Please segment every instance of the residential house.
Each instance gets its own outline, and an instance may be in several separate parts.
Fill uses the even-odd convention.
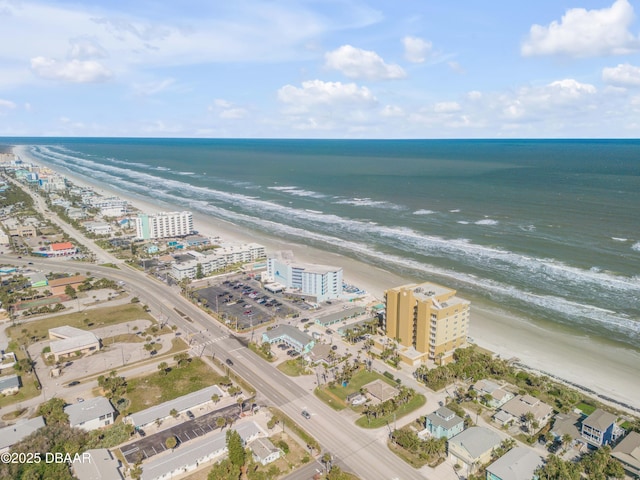
[[[586,417],[584,414],[574,411],[567,413],[559,413],[555,415],[553,425],[550,431],[556,440],[561,440],[565,435],[569,435],[572,439],[574,441],[581,438],[582,419]]]
[[[17,394],[21,386],[21,382],[19,376],[15,374],[6,376],[0,378],[0,395],[12,395]]]
[[[614,438],[615,423],[617,418],[615,415],[598,408],[590,415],[582,421],[581,436],[589,443],[595,446],[599,446],[608,445]]]
[[[274,461],[283,456],[283,451],[273,445],[273,443],[267,438],[258,437],[248,445],[252,452],[254,461],[261,463],[262,465],[266,465]]]
[[[104,448],[92,449],[82,452],[82,457],[71,463],[71,468],[75,477],[79,480],[123,480],[122,467],[121,463],[118,459],[114,458],[110,451]]]
[[[456,464],[462,465],[461,471],[467,476],[475,472],[479,466],[490,461],[493,451],[500,446],[502,439],[496,432],[487,428],[475,426],[467,429],[448,440],[448,453],[451,460]]]
[[[112,424],[115,418],[116,412],[108,399],[104,397],[100,396],[92,399],[73,404],[65,407],[64,411],[69,417],[69,422],[71,427],[76,427],[88,431],[94,430]]]
[[[522,395],[514,398],[505,403],[500,409],[500,415],[494,415],[494,419],[504,425],[515,421],[523,425],[527,423],[526,417],[529,412],[533,415],[531,422],[536,422],[539,428],[545,425],[549,420],[553,412],[553,408],[536,398],[530,395]]]
[[[20,421],[14,425],[10,425],[0,429],[0,454],[8,451],[11,447],[39,429],[46,425],[42,416],[39,416],[31,419]]]
[[[434,437],[439,438],[445,437],[449,439],[460,433],[464,430],[464,420],[458,416],[452,411],[446,407],[442,407],[437,410],[426,417],[425,426],[426,430]]]
[[[486,480],[537,480],[535,474],[536,468],[543,466],[543,458],[531,449],[523,447],[515,447],[510,450],[504,455],[486,468]]]
[[[632,431],[612,450],[611,456],[617,459],[622,465],[628,475],[633,478],[640,478],[640,433]]]
[[[514,397],[512,393],[505,390],[498,384],[490,380],[485,379],[477,382],[472,387],[477,393],[480,400],[484,400],[487,405],[492,408],[499,408]]]

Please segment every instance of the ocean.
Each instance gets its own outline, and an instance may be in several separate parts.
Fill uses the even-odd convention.
[[[123,192],[142,196],[156,203],[198,211],[271,236],[337,252],[419,281],[432,281],[456,288],[461,295],[515,312],[533,321],[551,324],[596,338],[640,349],[640,140],[291,140],[115,139],[3,139],[4,144],[28,144],[34,157],[58,171],[79,174]]]

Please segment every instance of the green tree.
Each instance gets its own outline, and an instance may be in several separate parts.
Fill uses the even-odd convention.
[[[175,436],[172,435],[165,440],[165,445],[167,448],[168,449],[173,449],[175,448],[177,444],[177,440]]]
[[[40,405],[38,409],[38,415],[43,415],[46,425],[60,423],[64,424],[68,423],[68,415],[64,411],[65,401],[60,398],[55,397]]]
[[[167,375],[169,366],[168,366],[167,362],[162,361],[157,367],[159,371],[162,375]]]
[[[232,463],[229,458],[227,458],[213,466],[208,475],[208,480],[237,480],[240,478],[241,472],[240,468]]]
[[[245,465],[246,459],[246,451],[245,451],[242,439],[236,430],[228,430],[226,434],[226,438],[228,453],[228,457],[231,462],[234,466],[241,467]]]
[[[74,299],[78,298],[77,297],[77,293],[75,289],[70,285],[67,285],[65,288],[65,294],[71,298]]]

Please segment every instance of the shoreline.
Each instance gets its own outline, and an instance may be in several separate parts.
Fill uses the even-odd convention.
[[[630,406],[638,412],[640,395],[640,384],[637,380],[640,352],[618,345],[614,345],[582,335],[572,334],[569,328],[545,327],[530,322],[525,318],[495,306],[474,299],[472,303],[469,334],[479,346],[492,351],[506,359],[517,358],[518,364],[527,369],[549,375],[604,401],[615,402],[616,407]],[[359,286],[380,300],[385,289],[414,282],[414,280],[339,254],[298,244],[293,241],[250,230],[192,209],[195,227],[201,234],[211,237],[219,237],[225,242],[255,242],[264,245],[269,253],[278,250],[291,250],[300,262],[340,266],[344,269],[344,282]],[[103,195],[113,195],[129,201],[136,208],[147,213],[186,209],[176,205],[152,203],[149,199],[65,171],[61,173],[78,186],[88,187]],[[17,146],[12,150],[25,161],[52,168],[29,155],[26,146]]]

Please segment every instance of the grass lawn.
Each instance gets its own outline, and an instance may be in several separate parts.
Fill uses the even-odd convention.
[[[581,402],[575,406],[577,408],[583,412],[584,414],[589,415],[595,411],[597,407],[584,403],[585,402]]]
[[[428,459],[422,459],[416,454],[407,450],[400,446],[388,440],[387,444],[388,448],[396,455],[404,461],[413,467],[417,469],[422,467],[428,463]]]
[[[417,394],[407,403],[403,405],[394,412],[383,417],[373,418],[369,421],[365,414],[356,421],[356,425],[357,425],[363,428],[378,428],[383,426],[390,422],[394,422],[394,414],[395,412],[395,419],[399,419],[424,405],[426,402],[426,397],[420,394]]]
[[[351,380],[346,387],[339,385],[332,387],[325,385],[316,389],[315,394],[328,405],[337,410],[341,410],[349,406],[345,400],[348,396],[359,391],[365,385],[371,382],[379,379],[395,387],[397,384],[386,377],[374,371],[360,370],[352,376]],[[359,411],[357,408],[353,410]]]
[[[180,368],[174,367],[165,376],[157,372],[144,377],[128,379],[126,397],[131,401],[127,414],[145,409],[149,407],[207,387],[219,382],[222,376],[213,371],[201,360],[194,357],[187,366]]]
[[[301,365],[301,360],[295,359],[291,359],[286,361],[279,364],[277,368],[285,374],[289,376],[311,375],[312,373],[305,365]]]
[[[67,325],[85,330],[123,323],[130,321],[143,319],[156,323],[155,319],[148,313],[144,311],[140,304],[125,304],[111,307],[98,308],[86,311],[59,315],[10,327],[6,330],[9,337],[16,339],[21,337],[29,339],[35,337],[35,341],[43,340],[48,338],[48,329]],[[88,317],[90,326],[83,321]]]

